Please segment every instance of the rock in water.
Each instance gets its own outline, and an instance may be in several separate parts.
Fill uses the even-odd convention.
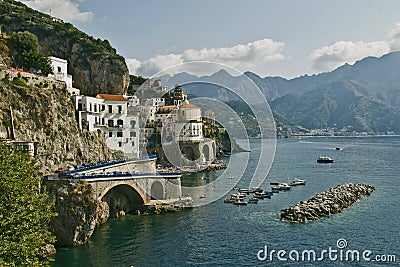
[[[281,217],[281,221],[300,222],[306,222],[316,220],[322,217],[330,216],[332,214],[338,213],[351,205],[366,195],[370,195],[375,189],[373,186],[365,184],[356,184],[346,183],[330,189],[327,191],[318,194],[312,198],[306,201],[302,201],[296,205],[282,210]]]

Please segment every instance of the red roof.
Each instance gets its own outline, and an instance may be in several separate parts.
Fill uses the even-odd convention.
[[[188,108],[195,109],[199,109],[200,107],[190,104],[184,104],[186,105],[182,105],[181,108]]]
[[[129,100],[122,95],[103,94],[98,94],[97,97],[100,98],[105,99],[103,100],[118,101],[125,101]]]
[[[177,107],[174,105],[167,105],[165,106],[161,106],[160,109],[173,109]]]

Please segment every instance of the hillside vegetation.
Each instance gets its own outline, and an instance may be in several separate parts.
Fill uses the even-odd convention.
[[[10,36],[15,32],[22,32],[26,31],[36,35],[39,41],[39,51],[48,56],[54,56],[68,60],[69,74],[73,75],[74,83],[74,87],[79,88],[83,94],[90,95],[95,95],[99,93],[124,93],[128,87],[129,83],[129,74],[124,58],[116,53],[116,51],[107,40],[96,39],[80,31],[71,24],[34,10],[19,2],[8,0],[0,1],[0,22],[3,33]]]

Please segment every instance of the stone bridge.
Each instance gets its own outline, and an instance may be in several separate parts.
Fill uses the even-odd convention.
[[[140,209],[144,205],[151,205],[162,202],[175,205],[185,206],[185,200],[187,199],[182,197],[181,184],[181,172],[156,172],[155,158],[149,159],[145,159],[123,160],[105,163],[92,166],[84,167],[54,175],[47,176],[47,180],[63,180],[70,179],[84,181],[90,184],[94,191],[96,199],[103,202],[107,202],[109,206],[111,215],[121,211],[127,213]]]

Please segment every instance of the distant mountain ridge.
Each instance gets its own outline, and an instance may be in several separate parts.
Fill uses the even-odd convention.
[[[239,100],[236,96],[227,90],[207,84],[191,83],[193,81],[204,81],[227,84],[233,88],[239,88],[240,93],[246,93],[246,88],[241,88],[244,79],[251,79],[260,89],[270,104],[273,111],[278,119],[309,129],[322,129],[327,128],[346,129],[355,131],[381,133],[394,132],[400,135],[400,72],[400,52],[392,52],[379,58],[373,57],[368,57],[361,60],[352,65],[346,64],[330,72],[310,76],[306,75],[289,80],[281,77],[269,77],[263,78],[251,72],[245,72],[242,76],[234,77],[225,71],[219,71],[208,77],[199,77],[184,73],[170,77],[164,80],[168,85],[183,84],[187,84],[184,88],[188,90],[190,94],[196,95],[201,92],[225,102]]]

